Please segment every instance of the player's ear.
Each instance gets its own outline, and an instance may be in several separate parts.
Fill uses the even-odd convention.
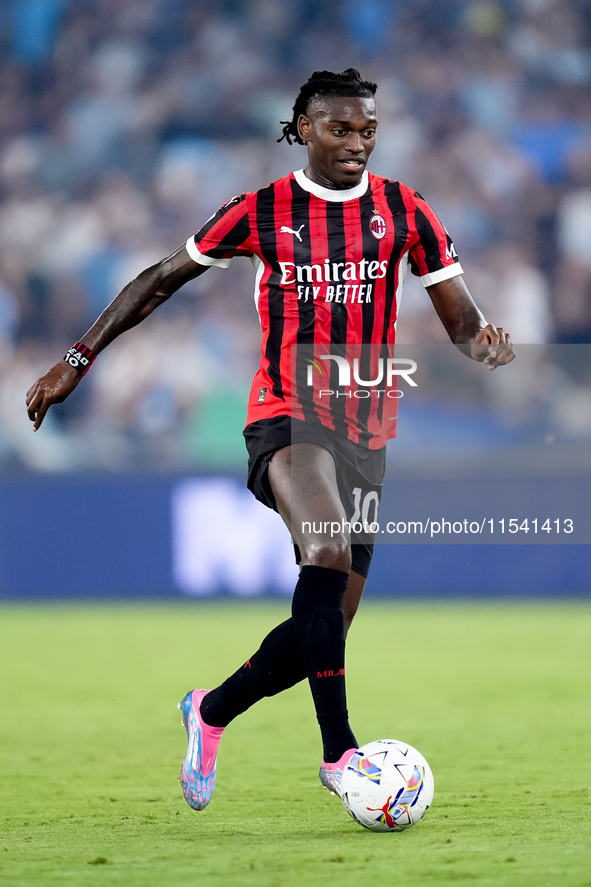
[[[298,122],[298,132],[301,139],[305,142],[309,140],[311,132],[312,126],[312,121],[305,115],[300,115]]]

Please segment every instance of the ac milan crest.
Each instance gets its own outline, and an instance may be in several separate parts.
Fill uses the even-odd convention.
[[[387,226],[385,221],[383,217],[378,214],[374,214],[370,222],[370,228],[371,232],[376,239],[380,240],[386,235],[387,231]]]

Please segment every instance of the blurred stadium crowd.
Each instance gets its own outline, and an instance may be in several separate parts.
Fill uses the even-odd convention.
[[[259,332],[250,262],[236,259],[228,271],[213,270],[179,293],[145,325],[110,346],[68,403],[52,411],[40,435],[32,435],[24,412],[24,392],[87,328],[126,281],[185,241],[220,205],[236,193],[257,188],[305,163],[304,149],[275,143],[300,87],[314,69],[355,67],[378,84],[379,141],[370,169],[416,187],[435,208],[454,237],[471,291],[491,321],[506,325],[517,343],[591,343],[591,5],[585,0],[299,0],[3,0],[0,6],[0,461],[5,470],[22,467],[45,470],[155,468],[177,470],[192,466],[243,464],[242,429],[246,394],[258,357]],[[406,342],[439,342],[445,336],[421,286],[412,282],[403,298],[400,336]]]

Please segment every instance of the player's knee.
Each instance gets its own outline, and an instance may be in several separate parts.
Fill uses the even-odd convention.
[[[345,542],[318,542],[302,546],[302,565],[311,565],[333,569],[348,573],[351,568],[351,552],[350,545]]]

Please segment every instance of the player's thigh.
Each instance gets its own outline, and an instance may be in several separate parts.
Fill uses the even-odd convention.
[[[350,560],[350,543],[346,523],[346,512],[341,499],[333,456],[329,451],[315,444],[299,443],[278,450],[269,464],[268,477],[280,513],[300,550],[302,564],[315,563],[315,555],[319,549],[329,548],[347,552]]]

